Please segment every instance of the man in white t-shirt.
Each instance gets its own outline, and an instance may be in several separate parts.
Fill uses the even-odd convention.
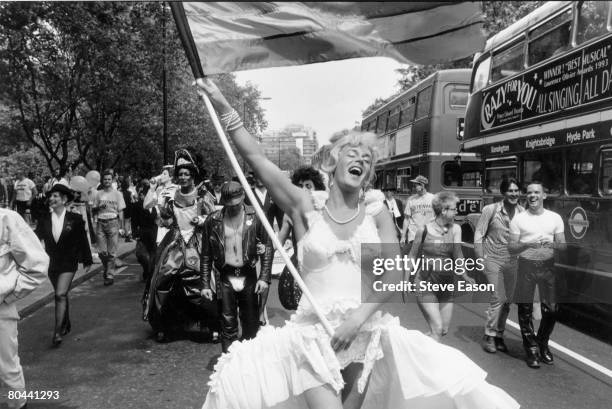
[[[418,229],[428,223],[434,220],[434,214],[432,206],[433,194],[427,191],[428,179],[422,175],[418,175],[415,179],[409,181],[415,185],[416,193],[408,198],[406,203],[403,226],[401,234],[400,243],[407,243],[411,247]]]
[[[523,344],[527,354],[526,364],[532,368],[539,368],[540,361],[549,364],[553,364],[553,357],[548,347],[548,342],[556,321],[557,302],[555,289],[556,283],[554,264],[555,252],[566,248],[563,221],[559,214],[543,208],[543,202],[546,197],[543,186],[540,182],[531,182],[527,187],[527,210],[516,215],[510,223],[510,231],[508,245],[510,253],[519,255],[518,264],[518,273],[515,297],[518,307],[518,317],[523,340]],[[534,291],[537,284],[540,296],[542,318],[537,334],[535,334],[532,320]]]
[[[104,286],[112,285],[114,281],[115,260],[118,244],[119,236],[124,234],[124,220],[123,211],[126,206],[122,193],[112,187],[113,174],[111,170],[106,170],[103,174],[102,184],[104,189],[96,192],[93,203],[93,209],[97,216],[97,224],[96,233],[98,252],[103,265]]]
[[[24,175],[23,171],[20,171],[14,185],[13,198],[12,202],[17,212],[27,221],[30,221],[25,216],[31,205],[32,199],[37,196],[37,191],[35,183]]]

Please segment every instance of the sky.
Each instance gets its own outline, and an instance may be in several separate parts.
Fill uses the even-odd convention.
[[[261,100],[260,104],[264,110],[269,129],[280,129],[289,124],[302,124],[316,131],[319,144],[326,144],[334,132],[353,127],[356,121],[361,122],[361,113],[378,97],[387,98],[398,90],[397,82],[400,76],[394,70],[407,66],[389,58],[374,57],[336,61],[298,66],[270,68],[237,72],[235,77],[240,85],[250,82],[260,90],[262,97],[272,98],[268,100]]]

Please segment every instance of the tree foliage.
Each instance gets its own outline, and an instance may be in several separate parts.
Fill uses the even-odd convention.
[[[199,155],[215,169],[224,169],[224,155],[220,150],[213,127],[191,84],[193,80],[170,13],[162,2],[31,2],[5,2],[0,4],[0,97],[1,135],[13,146],[34,147],[50,171],[66,165],[82,165],[89,170],[110,167],[122,170],[134,170],[149,174],[157,172],[163,160],[162,72],[166,69],[168,96],[168,136],[170,149],[188,146],[199,150]],[[244,120],[252,130],[261,130],[266,124],[257,100],[258,92],[251,84],[240,88],[231,74],[218,77],[220,87],[239,111],[244,101],[248,118]],[[4,148],[0,155],[11,154]]]
[[[373,112],[377,109],[384,105],[387,102],[388,98],[387,99],[379,97],[374,101],[374,102],[363,111],[362,116],[366,116]]]

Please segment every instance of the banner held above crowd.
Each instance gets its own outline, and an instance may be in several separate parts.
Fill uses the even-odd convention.
[[[201,58],[202,69],[206,75],[261,68],[307,64],[353,58],[380,56],[390,57],[404,63],[432,64],[471,56],[484,47],[483,17],[479,4],[475,2],[434,2],[426,3],[370,2],[316,3],[288,2],[284,3],[242,2],[186,2],[173,5],[179,10],[180,20],[186,25]]]

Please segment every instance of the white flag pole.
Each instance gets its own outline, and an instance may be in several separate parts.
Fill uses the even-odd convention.
[[[330,337],[334,335],[334,330],[318,305],[281,244],[258,202],[250,187],[225,134],[222,126],[209,98],[204,92],[199,92],[203,98],[207,109],[212,119],[219,138],[228,156],[234,170],[237,176],[253,206],[258,217],[266,231],[272,240],[275,248],[279,251],[290,272],[299,286],[303,294],[309,301],[323,326]]]

